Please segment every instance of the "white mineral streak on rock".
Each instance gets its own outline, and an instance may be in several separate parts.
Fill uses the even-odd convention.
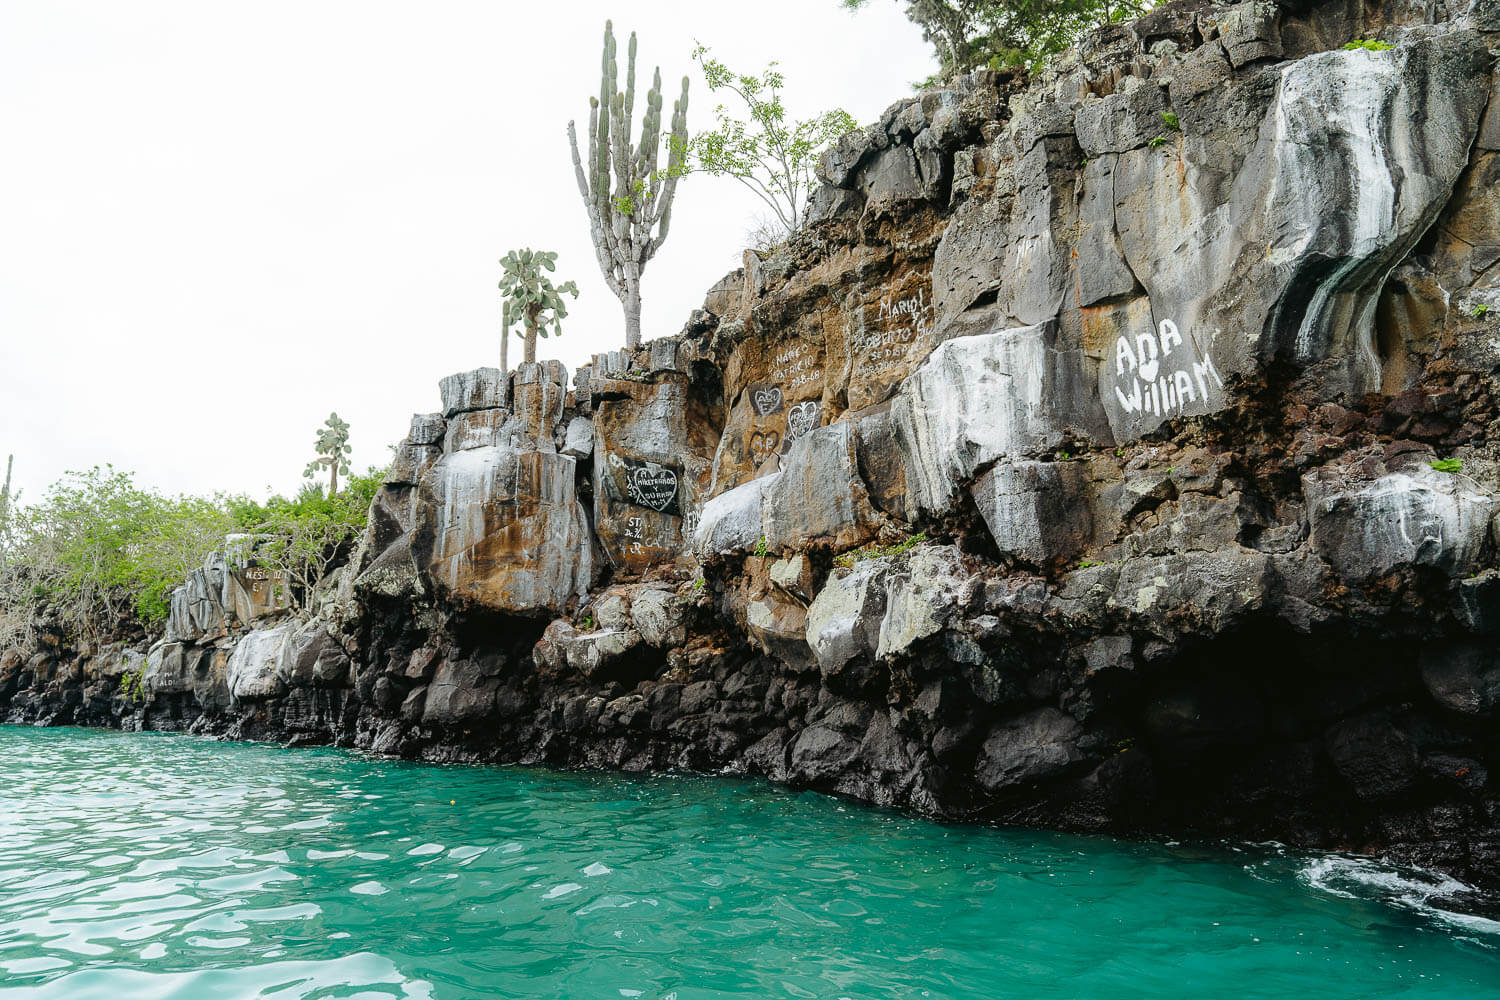
[[[857,656],[872,655],[877,647],[886,604],[885,578],[892,561],[889,557],[858,562],[851,569],[834,571],[808,609],[806,621],[806,637],[823,673],[827,675],[836,673]]]
[[[1294,350],[1300,362],[1314,357],[1314,339],[1333,295],[1342,289],[1345,277],[1394,239],[1396,194],[1382,132],[1389,119],[1391,97],[1403,81],[1394,52],[1359,50],[1326,52],[1295,62],[1283,70],[1274,107],[1276,171],[1268,194],[1268,206],[1284,198],[1304,208],[1301,217],[1317,225],[1350,225],[1343,262],[1318,285],[1297,333]],[[1316,149],[1342,147],[1350,173],[1329,173],[1327,158],[1313,154]],[[1347,192],[1352,205],[1336,219],[1319,210],[1325,198],[1334,204],[1345,199],[1326,189],[1332,185]],[[1311,227],[1298,243],[1299,252],[1312,241],[1316,229]],[[1269,210],[1288,211],[1285,205]]]
[[[507,447],[484,447],[447,455],[424,477],[422,522],[414,532],[413,555],[437,583],[456,595],[499,609],[519,612],[560,608],[585,593],[593,575],[593,548],[584,512],[574,496],[575,461],[552,452],[520,451]]]
[[[720,495],[704,506],[695,536],[695,550],[702,555],[755,548],[764,538],[767,551],[797,550],[821,542],[843,549],[863,542],[873,534],[874,514],[857,466],[853,425],[847,421],[812,430],[796,441],[782,458],[782,471],[755,479]]]
[[[891,413],[906,466],[910,501],[921,511],[944,511],[953,502],[960,485],[1000,457],[1034,450],[1059,437],[1044,408],[1043,380],[1047,359],[1043,325],[1009,329],[945,342],[905,381],[896,396]]]
[[[1303,478],[1313,547],[1349,580],[1363,580],[1408,565],[1429,565],[1457,575],[1473,571],[1488,535],[1490,523],[1500,505],[1495,496],[1479,491],[1467,477],[1424,470],[1415,474],[1395,471],[1370,482],[1346,482],[1316,471]]]
[[[470,567],[471,552],[468,546],[461,545],[453,552],[455,537],[466,540],[481,537],[485,526],[484,506],[492,500],[492,489],[504,456],[498,448],[491,447],[449,454],[438,465],[442,479],[443,506],[436,527],[435,561],[448,571],[438,575],[451,585],[461,573]],[[514,466],[515,454],[509,453],[510,465]]]

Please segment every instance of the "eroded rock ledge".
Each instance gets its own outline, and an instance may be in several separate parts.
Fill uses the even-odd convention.
[[[1437,6],[1178,2],[1100,32],[1038,80],[987,72],[901,102],[825,155],[808,227],[722,280],[679,335],[598,357],[572,378],[555,362],[446,378],[438,411],[415,417],[355,555],[321,588],[311,620],[290,620],[239,559],[216,556],[176,594],[169,633],[149,650],[42,643],[0,658],[0,708],[11,720],[137,726],[349,745],[408,756],[634,769],[728,769],[944,817],[1139,833],[1227,835],[1386,852],[1500,891],[1500,447],[1500,101],[1494,101],[1500,5]],[[145,663],[143,697],[123,696],[118,678]],[[1340,47],[1368,37],[1390,42],[1389,50]]]

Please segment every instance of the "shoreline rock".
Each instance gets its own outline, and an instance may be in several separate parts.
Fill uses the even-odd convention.
[[[680,334],[597,356],[572,378],[556,361],[444,378],[437,411],[415,415],[360,541],[311,620],[292,621],[245,539],[210,557],[176,593],[164,641],[142,650],[48,642],[0,652],[0,718],[335,744],[418,759],[750,774],[949,821],[997,822],[1136,835],[1231,837],[1370,852],[1450,872],[1500,899],[1500,455],[1500,96],[1492,51],[1500,42],[1493,0],[1426,25],[1406,8],[1179,1],[1098,32],[1035,79],[987,71],[905,100],[825,154],[807,226],[717,284]],[[1347,40],[1380,36],[1392,48],[1345,50]]]

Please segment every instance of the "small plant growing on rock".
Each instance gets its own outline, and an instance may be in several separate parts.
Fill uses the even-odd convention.
[[[870,559],[899,555],[929,541],[926,532],[919,532],[901,541],[885,546],[871,545],[839,555],[833,560],[836,567],[849,568],[858,562]]]
[[[590,615],[585,615],[579,622],[579,631],[592,631],[595,627],[594,618]]]
[[[1430,467],[1439,472],[1450,473],[1460,473],[1462,470],[1462,460],[1457,458],[1446,458],[1437,460],[1430,463]]]
[[[1471,317],[1477,319],[1482,318],[1489,310],[1489,306],[1486,304],[1477,304],[1471,311]]]
[[[1343,50],[1349,51],[1362,50],[1376,52],[1392,50],[1395,46],[1390,43],[1376,39],[1355,39],[1342,46]]]
[[[1174,131],[1181,131],[1180,119],[1176,113],[1168,111],[1161,111],[1160,116],[1165,125]]]
[[[1165,136],[1157,136],[1149,140],[1147,144],[1150,148],[1158,148],[1161,146],[1166,144],[1168,140]]]
[[[758,557],[764,558],[768,552],[768,545],[766,536],[762,536],[753,553]]]
[[[120,681],[120,693],[126,702],[133,705],[143,703],[146,697],[143,677],[144,673],[144,667],[133,671],[125,671],[122,675]]]

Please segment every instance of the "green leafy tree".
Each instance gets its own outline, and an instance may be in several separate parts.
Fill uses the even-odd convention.
[[[682,169],[733,178],[756,194],[773,212],[783,236],[798,227],[821,148],[858,125],[843,109],[835,109],[806,120],[788,120],[781,94],[785,82],[774,61],[758,75],[734,73],[700,44],[691,55],[699,64],[710,92],[733,94],[748,115],[748,122],[734,117],[721,102],[715,110],[716,128],[694,136],[689,145],[690,155]]]
[[[1101,25],[1135,18],[1155,5],[1151,0],[940,0],[906,0],[905,15],[922,30],[924,38],[933,45],[941,68],[938,79],[946,79],[977,68],[1022,66],[1035,70],[1053,55],[1074,45],[1085,32]],[[867,6],[869,0],[842,0],[843,6],[854,11]]]
[[[276,496],[261,504],[241,496],[164,496],[136,485],[131,474],[106,466],[66,474],[34,504],[11,503],[8,530],[0,533],[0,650],[25,645],[38,623],[68,641],[153,632],[169,618],[171,594],[210,553],[224,548],[226,534],[239,531],[258,536],[253,556],[258,564],[285,570],[291,603],[302,607],[333,568],[347,557],[366,522],[371,501],[384,479],[384,469],[353,476],[338,495],[327,496],[320,484],[308,484],[294,500]]]
[[[684,77],[665,141],[662,135],[661,73],[657,68],[647,98],[638,147],[631,149],[632,118],[635,102],[636,35],[630,35],[625,90],[619,92],[615,41],[609,20],[605,27],[600,96],[590,99],[587,171],[580,156],[574,122],[568,122],[568,134],[577,182],[589,216],[592,240],[606,284],[623,303],[627,348],[634,350],[640,343],[641,273],[668,235],[675,191],[687,143],[688,78]],[[659,160],[664,145],[667,149],[667,165],[662,169]]]
[[[329,496],[335,495],[338,491],[338,477],[341,472],[347,476],[350,470],[347,456],[353,451],[349,443],[349,425],[333,412],[319,431],[315,444],[315,450],[319,456],[306,466],[303,477],[311,479],[323,468],[328,468],[330,475]]]
[[[66,633],[88,637],[115,630],[133,620],[150,629],[167,619],[171,592],[236,527],[225,497],[168,497],[137,487],[131,474],[106,466],[69,474],[49,488],[40,503],[12,508],[9,529],[3,537],[4,558],[0,560],[0,647],[14,643],[37,608],[44,607]]]
[[[544,272],[554,271],[557,253],[522,249],[510,253],[500,261],[503,269],[499,287],[505,298],[502,322],[502,370],[507,370],[505,345],[513,325],[521,324],[518,334],[524,338],[524,362],[535,363],[537,337],[548,337],[547,328],[550,324],[553,336],[561,336],[561,319],[567,317],[567,309],[562,296],[569,293],[576,299],[579,293],[572,279],[556,287]]]
[[[383,482],[385,470],[372,468],[365,474],[350,477],[342,493],[326,495],[320,484],[306,484],[293,500],[276,495],[264,504],[241,502],[235,510],[240,529],[259,537],[253,556],[258,565],[283,571],[289,605],[295,610],[309,607],[320,583],[328,579],[330,571],[346,561],[360,532],[364,529],[373,497]]]

